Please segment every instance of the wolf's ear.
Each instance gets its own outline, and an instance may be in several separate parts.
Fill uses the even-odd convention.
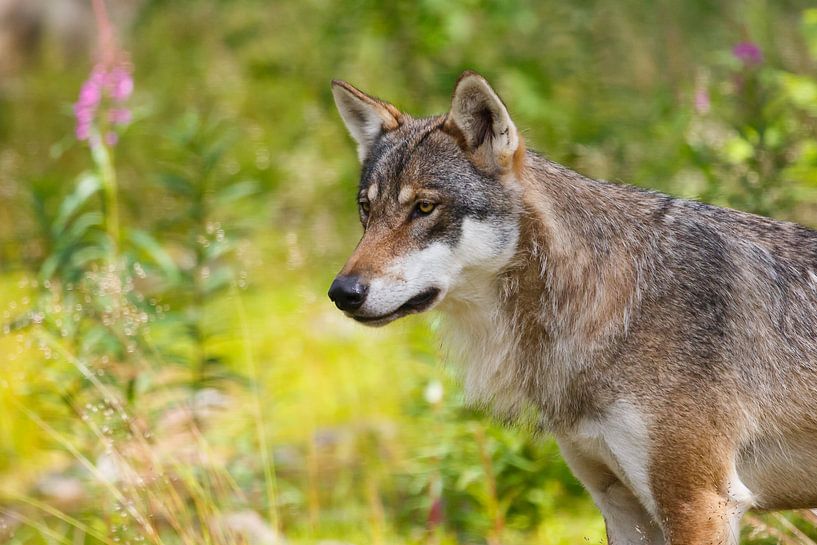
[[[451,108],[444,126],[445,130],[457,138],[461,147],[486,168],[498,168],[503,171],[507,171],[513,166],[514,158],[519,156],[519,152],[524,150],[522,140],[503,102],[483,77],[474,72],[467,71],[460,76],[454,89]]]
[[[402,114],[392,105],[364,93],[345,81],[332,80],[332,91],[337,108],[351,135],[358,144],[358,154],[361,164],[365,160],[372,146],[383,132],[395,129],[400,126]]]

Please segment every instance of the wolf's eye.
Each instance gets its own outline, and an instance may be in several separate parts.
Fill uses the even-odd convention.
[[[436,205],[432,202],[428,201],[420,201],[416,207],[417,212],[421,215],[427,215],[431,213],[435,209]]]
[[[364,215],[368,215],[370,211],[370,203],[366,201],[360,201],[359,204],[361,210]]]

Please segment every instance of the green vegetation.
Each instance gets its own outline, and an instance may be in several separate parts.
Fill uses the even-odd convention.
[[[500,90],[529,145],[590,176],[623,181],[817,226],[817,11],[798,1],[591,1],[586,3],[423,0],[409,3],[234,0],[148,0],[118,41],[130,54],[136,91],[126,101],[133,114],[115,145],[76,140],[73,104],[94,63],[87,55],[66,55],[48,38],[24,70],[0,80],[0,484],[0,543],[274,543],[278,534],[291,543],[434,544],[602,543],[604,523],[565,466],[551,440],[495,423],[463,405],[456,378],[436,349],[434,316],[407,319],[385,329],[369,330],[345,320],[324,293],[360,233],[353,199],[358,167],[354,147],[332,105],[329,80],[344,78],[418,116],[445,111],[454,81],[465,68],[479,70]],[[751,516],[744,529],[746,543],[816,543],[817,523],[810,513]]]

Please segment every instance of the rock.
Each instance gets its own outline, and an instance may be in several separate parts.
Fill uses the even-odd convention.
[[[216,538],[224,534],[230,544],[233,540],[250,545],[284,545],[285,541],[259,514],[251,510],[242,510],[226,513],[214,519],[211,523],[211,531]]]

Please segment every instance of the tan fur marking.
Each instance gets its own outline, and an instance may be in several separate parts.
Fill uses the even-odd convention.
[[[369,187],[367,194],[369,201],[373,201],[377,199],[379,190],[379,186],[375,183],[372,183]]]
[[[734,444],[728,439],[736,434],[729,426],[737,419],[729,416],[728,400],[718,400],[719,394],[698,390],[693,398],[681,393],[658,408],[658,421],[654,429],[654,448],[650,457],[652,461],[650,469],[652,489],[668,541],[673,544],[718,545],[738,544],[731,534],[730,519],[739,508],[730,500],[728,486]],[[702,414],[699,410],[701,403],[722,406],[723,416],[717,421]]]
[[[357,247],[344,266],[340,274],[352,274],[360,276],[367,280],[379,276],[385,275],[391,263],[396,256],[402,255],[415,249],[416,242],[412,240],[408,225],[403,225],[395,229],[384,228],[380,224],[371,229],[367,230]]]
[[[398,202],[403,205],[406,205],[410,203],[415,199],[416,195],[416,191],[414,187],[408,185],[404,185],[400,190],[398,197]]]
[[[512,166],[513,174],[518,177],[523,176],[523,171],[525,163],[526,150],[525,141],[521,133],[518,136],[519,143],[513,157]]]
[[[398,128],[401,124],[401,119],[403,115],[398,109],[389,103],[361,91],[347,82],[340,80],[333,80],[331,85],[339,86],[362,101],[378,108],[382,112],[384,130],[393,130]]]
[[[382,103],[382,105],[391,115],[393,121],[389,121],[384,124],[384,130],[394,130],[398,128],[401,124],[402,116],[401,112],[395,107],[389,103]]]

